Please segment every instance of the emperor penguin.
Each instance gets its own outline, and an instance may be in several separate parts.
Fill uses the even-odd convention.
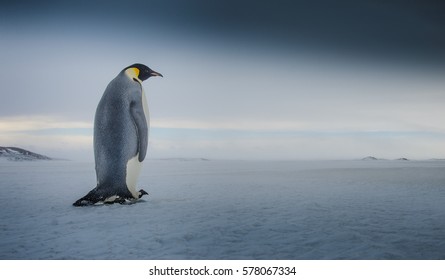
[[[110,203],[136,200],[148,193],[143,190],[137,190],[136,186],[143,160],[146,156],[148,146],[149,112],[144,90],[142,86],[142,81],[154,76],[164,77],[159,73],[142,64],[137,63],[123,69],[108,85],[97,107],[94,123],[94,146],[95,166],[97,181],[97,186],[86,195],[75,202],[73,206],[85,206],[95,204],[99,202]]]

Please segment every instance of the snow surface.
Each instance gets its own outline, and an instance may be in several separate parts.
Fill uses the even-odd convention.
[[[301,162],[170,160],[146,160],[139,185],[151,194],[142,201],[131,205],[109,205],[75,208],[71,204],[92,189],[95,181],[94,164],[64,161],[14,162],[3,160],[0,164],[0,259],[445,259],[445,161],[349,161]]]

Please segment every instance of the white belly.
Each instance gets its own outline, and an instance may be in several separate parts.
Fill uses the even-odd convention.
[[[142,162],[139,162],[138,158],[139,154],[138,152],[135,157],[131,158],[127,163],[126,185],[127,185],[128,190],[130,191],[134,198],[139,198],[139,192],[136,188],[137,183],[140,173],[142,166]],[[147,122],[147,126],[149,129],[149,114],[147,101],[144,90],[142,87],[142,102],[144,114]]]
[[[142,166],[142,162],[139,162],[138,157],[139,153],[134,157],[132,158],[127,162],[126,183],[128,190],[130,191],[134,198],[139,198],[139,194],[137,189],[136,188],[137,183],[138,179]]]

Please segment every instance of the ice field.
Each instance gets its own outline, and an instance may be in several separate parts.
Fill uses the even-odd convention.
[[[24,162],[0,161],[0,259],[445,259],[445,161],[434,160],[423,161],[235,161],[170,159],[166,160],[146,160],[139,186],[151,194],[138,203],[130,205],[110,205],[76,208],[71,204],[95,186],[94,164],[68,161],[36,161]]]

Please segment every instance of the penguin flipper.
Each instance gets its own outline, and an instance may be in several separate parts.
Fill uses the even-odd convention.
[[[137,130],[138,138],[138,150],[139,154],[138,159],[141,163],[145,158],[147,150],[148,144],[148,127],[145,114],[144,113],[142,101],[133,101],[130,108],[131,114],[135,125]]]

